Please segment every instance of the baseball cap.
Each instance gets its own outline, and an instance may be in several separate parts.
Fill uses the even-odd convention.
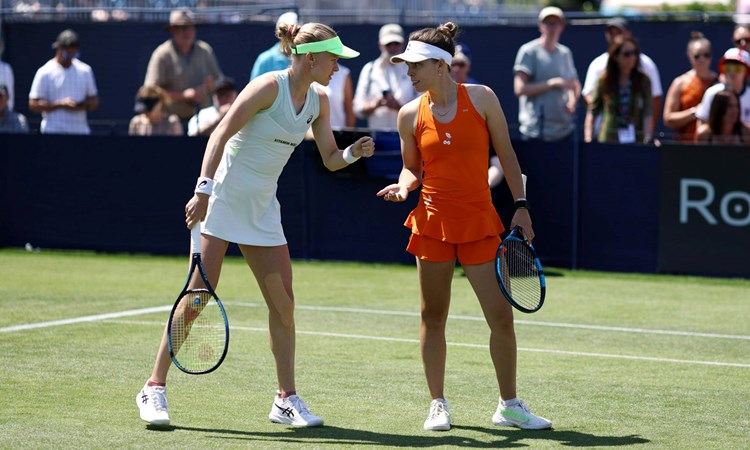
[[[606,28],[617,28],[623,30],[628,30],[628,22],[625,18],[619,17],[615,17],[610,19],[606,22]]]
[[[750,55],[747,51],[736,48],[731,48],[727,50],[719,61],[719,69],[720,73],[724,73],[724,66],[726,61],[735,61],[744,64],[747,69],[745,74],[746,78],[750,76]]]
[[[56,41],[52,43],[52,48],[56,48],[60,47],[65,48],[79,48],[79,38],[77,33],[71,29],[66,29],[60,33],[57,37]]]
[[[178,8],[170,12],[169,21],[167,28],[173,27],[186,26],[196,25],[197,23],[194,14],[190,9],[186,8]]]
[[[538,18],[539,22],[543,22],[546,18],[551,16],[558,17],[560,20],[565,21],[564,13],[560,8],[553,6],[549,6],[542,9],[539,14]]]
[[[276,25],[277,29],[281,24],[294,25],[299,25],[299,19],[297,13],[293,11],[289,11],[280,15],[277,20]]]
[[[236,88],[235,80],[230,77],[223,77],[216,83],[215,88],[215,93],[223,90],[235,90]]]
[[[402,43],[404,42],[403,31],[402,27],[397,24],[394,23],[390,24],[386,24],[381,27],[379,31],[379,45],[386,45],[393,42]]]

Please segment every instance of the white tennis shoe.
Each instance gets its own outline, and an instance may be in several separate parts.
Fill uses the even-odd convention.
[[[449,411],[449,406],[446,400],[442,398],[432,400],[428,417],[424,423],[424,429],[430,431],[445,431],[450,430],[452,422],[452,417]]]
[[[313,427],[323,425],[324,421],[322,418],[315,415],[310,412],[305,402],[301,398],[296,395],[292,395],[283,399],[277,394],[274,399],[273,405],[271,411],[268,416],[271,422],[301,427]]]
[[[551,428],[552,422],[544,418],[537,416],[530,412],[527,406],[522,400],[518,400],[517,404],[510,406],[504,406],[501,400],[495,413],[492,418],[492,422],[498,426],[513,426],[525,429],[531,429],[535,430]]]
[[[166,396],[166,387],[162,386],[152,386],[145,385],[136,397],[136,402],[139,408],[141,419],[152,425],[161,425],[159,426],[169,425],[170,421],[167,411],[168,407]]]

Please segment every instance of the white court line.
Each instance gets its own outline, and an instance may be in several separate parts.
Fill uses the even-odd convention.
[[[645,334],[653,334],[727,339],[750,340],[750,336],[707,333],[667,330],[636,328],[617,327],[593,325],[534,321],[516,319],[514,323],[526,325],[554,327],[584,329],[603,331],[612,331]],[[407,316],[420,317],[420,312],[414,312],[341,307],[314,306],[296,305],[295,309],[303,310],[345,312],[369,314]],[[449,318],[456,320],[479,321],[485,322],[484,317],[477,316],[449,315]],[[266,306],[256,303],[236,303],[232,302],[231,306],[257,307]]]
[[[750,368],[750,364],[695,360],[688,360],[669,358],[624,355],[570,351],[551,349],[543,349],[518,347],[518,351],[588,357],[594,357],[643,361],[660,362],[727,367]],[[296,334],[366,340],[419,344],[420,340],[409,338],[399,338],[379,336],[357,335],[327,332],[297,330]],[[163,322],[134,321],[124,320],[105,320],[109,323],[163,326]],[[488,349],[488,344],[477,344],[448,342],[447,346]],[[239,326],[231,326],[229,330],[237,330],[267,333],[267,328]]]
[[[87,322],[91,322],[145,314],[158,312],[171,311],[171,306],[156,307],[133,310],[119,312],[85,316],[54,321],[19,325],[0,328],[0,332],[9,332],[29,330],[43,328]]]

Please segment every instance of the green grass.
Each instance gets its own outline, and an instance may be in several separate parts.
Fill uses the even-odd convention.
[[[3,368],[0,390],[0,448],[331,448],[562,448],[566,447],[617,448],[730,449],[748,448],[750,432],[750,281],[557,270],[548,279],[548,302],[540,312],[532,315],[516,314],[519,348],[518,392],[537,413],[554,421],[554,430],[537,432],[493,427],[490,420],[499,395],[486,345],[489,336],[477,302],[460,268],[454,277],[452,309],[447,332],[449,346],[446,388],[455,423],[450,433],[428,433],[421,429],[429,404],[417,343],[419,294],[413,266],[294,261],[298,337],[297,386],[313,411],[326,419],[325,428],[295,429],[268,423],[267,416],[275,387],[273,363],[267,340],[265,307],[251,273],[239,258],[227,258],[219,290],[234,328],[228,358],[217,372],[203,376],[189,376],[173,370],[169,382],[170,415],[174,426],[165,430],[149,429],[139,418],[134,398],[150,371],[167,312],[4,332],[10,326],[170,305],[182,284],[187,266],[186,258],[45,251],[37,254],[11,249],[0,250],[0,351]]]

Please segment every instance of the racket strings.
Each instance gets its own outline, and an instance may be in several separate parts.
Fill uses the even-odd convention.
[[[226,337],[224,315],[214,297],[206,289],[197,289],[188,292],[182,297],[172,320],[171,331],[171,345],[176,361],[185,369],[192,372],[199,372],[211,369],[223,354]]]
[[[541,293],[540,276],[534,255],[528,247],[523,243],[519,241],[509,239],[504,242],[505,247],[502,256],[501,271],[504,285],[514,301],[524,308],[531,310],[537,309],[541,300]]]

